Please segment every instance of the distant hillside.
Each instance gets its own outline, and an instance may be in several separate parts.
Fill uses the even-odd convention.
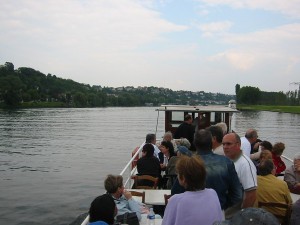
[[[175,91],[166,88],[150,87],[119,87],[115,88],[111,87],[92,86],[79,83],[69,79],[63,79],[51,74],[46,75],[34,69],[25,67],[21,67],[15,70],[14,66],[11,62],[7,62],[3,65],[0,65],[0,103],[2,107],[12,106],[13,107],[63,107],[95,107],[118,106],[140,106],[151,105],[155,106],[163,104],[187,104],[191,105],[222,104],[227,104],[230,99],[235,99],[235,95],[229,95],[218,93],[206,93],[203,91],[196,92],[186,91]]]

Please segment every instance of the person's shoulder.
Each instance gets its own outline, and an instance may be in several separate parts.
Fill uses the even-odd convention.
[[[226,156],[213,153],[211,156],[213,158],[218,161],[223,162],[227,164],[233,165],[232,159],[231,161],[227,156],[226,158]]]

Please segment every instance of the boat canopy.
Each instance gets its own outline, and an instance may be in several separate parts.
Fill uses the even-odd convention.
[[[233,113],[239,112],[237,109],[222,105],[193,106],[185,105],[162,105],[155,111],[165,111],[165,132],[170,131],[174,134],[177,128],[184,120],[185,115],[190,114],[193,119],[193,124],[196,130],[205,128],[218,123],[222,122],[226,123],[227,127],[227,131],[231,131],[231,120]]]

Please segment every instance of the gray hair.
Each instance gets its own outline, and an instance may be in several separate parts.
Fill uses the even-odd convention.
[[[227,134],[228,130],[227,125],[225,122],[222,122],[218,123],[215,125],[221,127],[222,131],[223,131],[223,135]]]

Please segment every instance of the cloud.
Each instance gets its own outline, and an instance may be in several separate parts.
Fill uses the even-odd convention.
[[[216,33],[224,33],[224,32],[229,30],[232,25],[232,22],[228,21],[222,21],[220,22],[214,22],[203,24],[198,25],[198,29],[202,31],[203,32],[203,36],[211,37],[212,36]]]
[[[286,1],[282,0],[201,0],[199,1],[205,3],[209,6],[223,5],[227,5],[233,8],[241,8],[256,9],[260,9],[268,11],[278,12],[284,15],[295,18],[300,18],[300,0],[290,0]]]
[[[213,61],[217,61],[226,59],[234,68],[241,70],[250,70],[257,66],[267,62],[278,62],[278,66],[285,62],[289,72],[300,56],[300,49],[299,45],[300,35],[300,24],[290,24],[271,29],[267,29],[260,31],[244,34],[233,34],[227,33],[219,40],[231,46],[224,51],[218,53],[209,59]]]
[[[94,48],[105,52],[125,50],[129,50],[144,44],[162,40],[165,33],[182,31],[188,28],[184,26],[176,25],[161,18],[158,12],[145,8],[136,1],[122,0],[99,1],[95,0],[85,1],[76,1],[66,0],[58,2],[56,1],[43,1],[25,0],[23,1],[8,1],[2,5],[1,20],[0,25],[7,38],[5,41],[9,42],[13,37],[15,40],[14,44],[20,44],[20,41],[34,42],[43,46],[51,48],[68,48],[74,50],[74,46],[78,46],[75,49],[85,51],[85,48]]]

